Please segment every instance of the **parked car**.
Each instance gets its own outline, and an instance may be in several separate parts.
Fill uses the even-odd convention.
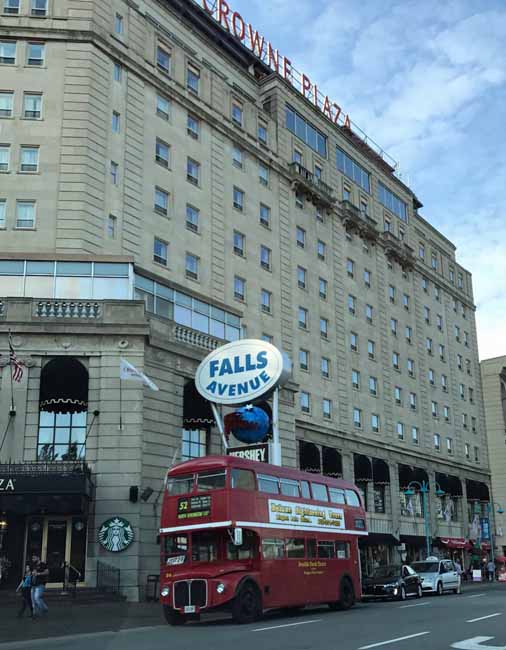
[[[452,591],[457,594],[461,594],[461,579],[452,560],[441,560],[437,558],[430,557],[425,561],[414,562],[412,566],[419,575],[421,579],[423,592],[434,593],[441,595],[446,591]]]
[[[410,596],[421,598],[423,594],[421,580],[415,571],[409,565],[389,565],[376,568],[371,577],[364,578],[362,584],[362,600],[385,598],[403,600]]]

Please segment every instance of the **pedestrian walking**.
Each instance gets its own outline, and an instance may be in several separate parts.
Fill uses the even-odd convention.
[[[495,563],[491,560],[487,563],[487,568],[488,580],[493,582],[495,578]]]
[[[34,617],[33,616],[33,607],[31,594],[32,582],[32,571],[30,565],[27,564],[25,568],[25,572],[24,576],[15,592],[21,591],[22,597],[22,606],[18,614],[19,618],[23,617],[24,612],[28,608],[30,612],[30,616]]]
[[[33,613],[33,618],[48,614],[48,608],[43,599],[45,588],[49,575],[49,571],[46,563],[39,561],[35,569],[32,573],[32,591]]]
[[[454,563],[455,568],[459,578],[463,578],[462,577],[463,572],[462,567],[458,560],[455,560]]]

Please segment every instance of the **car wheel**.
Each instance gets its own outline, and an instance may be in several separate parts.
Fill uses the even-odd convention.
[[[167,622],[168,623],[173,626],[184,625],[186,622],[186,616],[180,613],[172,608],[168,606],[164,605],[163,608],[164,615]]]
[[[444,595],[443,594],[443,586],[441,582],[438,582],[436,592],[438,596]]]
[[[419,583],[417,587],[417,592],[416,594],[417,598],[422,598],[423,594],[422,586]]]
[[[234,599],[232,606],[232,616],[234,621],[240,624],[244,624],[251,623],[258,619],[262,611],[260,595],[257,588],[250,583],[244,585]]]
[[[404,585],[402,585],[400,589],[399,595],[398,599],[401,601],[405,601],[407,596],[406,595],[406,590]]]

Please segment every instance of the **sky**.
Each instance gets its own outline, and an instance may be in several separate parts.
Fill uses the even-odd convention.
[[[480,360],[506,354],[506,125],[506,0],[229,0],[230,8],[237,11],[291,60],[295,68],[305,72],[323,93],[333,98],[358,126],[399,162],[403,178],[424,205],[419,213],[457,246],[457,261],[473,274]]]

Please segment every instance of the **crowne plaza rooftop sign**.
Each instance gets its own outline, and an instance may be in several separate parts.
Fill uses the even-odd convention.
[[[250,24],[246,22],[240,14],[232,9],[226,0],[191,0],[199,6],[228,32],[236,38],[267,66],[286,80],[307,99],[313,103],[323,114],[328,120],[337,125],[343,125],[351,129],[350,117],[344,113],[339,105],[321,92],[306,74],[298,72],[293,66],[291,60],[281,54]]]

